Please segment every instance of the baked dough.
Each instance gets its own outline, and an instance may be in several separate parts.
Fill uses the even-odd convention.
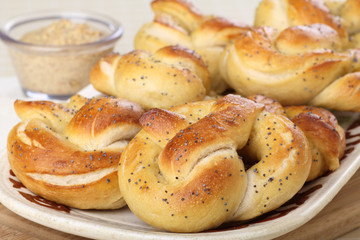
[[[190,103],[174,107],[169,110],[153,109],[144,114],[140,120],[143,129],[135,136],[123,153],[119,165],[119,180],[120,190],[132,212],[151,225],[174,232],[196,232],[216,227],[226,221],[250,219],[277,208],[290,199],[304,184],[308,176],[311,164],[311,150],[304,134],[287,117],[266,111],[264,105],[235,95],[228,95],[216,101],[212,100]],[[246,170],[237,150],[245,148],[256,155],[258,162]]]
[[[263,94],[277,100],[284,105],[313,105],[343,111],[360,111],[360,88],[357,74],[348,74],[360,70],[360,51],[356,50],[340,51],[342,45],[337,33],[327,25],[319,24],[290,27],[280,32],[273,28],[268,27],[256,28],[240,36],[223,52],[220,67],[223,77],[234,90],[243,96],[250,96],[256,94]]]
[[[115,54],[107,56],[99,60],[90,73],[90,81],[94,88],[103,93],[114,96],[128,99],[137,103],[147,109],[157,107],[162,108],[166,108],[191,101],[203,100],[210,90],[210,81],[208,71],[204,63],[198,55],[192,51],[183,47],[177,46],[168,46],[157,50],[154,54],[145,50],[136,50],[124,55]]]
[[[129,140],[140,130],[139,119],[143,112],[140,106],[124,99],[108,98],[102,97],[89,100],[77,95],[72,98],[70,102],[62,104],[45,101],[26,101],[16,100],[14,109],[22,121],[13,128],[9,134],[7,144],[8,157],[11,168],[19,180],[32,192],[46,199],[75,208],[84,209],[114,209],[124,206],[125,202],[120,193],[118,185],[117,168],[121,153]]]

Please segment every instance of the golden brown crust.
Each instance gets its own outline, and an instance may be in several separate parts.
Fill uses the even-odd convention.
[[[160,107],[161,108],[167,108],[190,101],[202,100],[208,93],[210,86],[209,74],[205,65],[196,53],[180,46],[168,46],[158,50],[153,54],[144,50],[136,50],[122,56],[118,55],[110,58],[116,58],[115,64],[108,64],[106,58],[99,61],[93,69],[90,75],[90,81],[95,88],[103,93],[128,99],[141,105],[146,108]]]
[[[279,51],[289,54],[294,54],[312,51],[317,51],[327,49],[337,51],[341,50],[341,42],[339,36],[335,30],[328,26],[323,24],[313,24],[305,26],[303,25],[290,27],[280,32],[276,39],[276,46]]]
[[[118,172],[120,189],[130,208],[136,215],[148,223],[159,228],[177,232],[195,232],[215,227],[226,221],[253,218],[273,209],[290,199],[301,187],[307,178],[311,162],[310,148],[304,135],[290,120],[283,116],[265,111],[263,105],[235,95],[228,95],[217,100],[190,103],[174,107],[169,110],[153,109],[144,114],[140,121],[143,128],[128,145],[121,158]],[[255,154],[260,161],[250,170],[245,170],[237,151],[244,148]],[[256,190],[259,194],[253,191],[254,184],[260,187]],[[281,165],[283,170],[275,169],[277,165]],[[272,135],[268,136],[270,126]],[[280,179],[285,181],[279,186]]]
[[[118,189],[117,174],[117,167],[124,144],[116,146],[116,142],[127,140],[136,134],[140,129],[138,121],[143,111],[139,106],[126,100],[111,98],[100,98],[88,100],[75,95],[68,103],[63,104],[41,101],[34,101],[28,102],[17,100],[15,104],[15,109],[22,121],[13,128],[8,136],[8,158],[12,169],[21,182],[31,191],[47,199],[72,207],[84,209],[107,209],[119,208],[125,204]]]
[[[59,187],[59,185],[50,184],[45,181],[40,181],[37,177],[35,178],[30,174],[26,174],[22,165],[18,167],[11,165],[13,171],[19,180],[32,192],[46,199],[68,206],[81,209],[114,209],[119,208],[125,205],[125,202],[118,189],[118,182],[117,171],[114,171],[90,183]],[[9,161],[16,161],[9,156]]]
[[[63,134],[72,143],[86,150],[100,149],[108,146],[119,139],[129,140],[133,136],[139,131],[138,122],[143,112],[142,108],[138,105],[126,99],[106,98],[100,98],[96,99],[93,99],[84,105],[70,121],[64,130]]]

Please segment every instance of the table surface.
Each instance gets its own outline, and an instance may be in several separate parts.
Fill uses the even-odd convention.
[[[90,1],[86,0],[64,0],[60,1],[52,0],[22,0],[10,1],[0,0],[1,5],[0,12],[0,24],[4,23],[6,20],[18,15],[36,10],[52,9],[83,10],[99,12],[110,16],[116,19],[123,24],[125,31],[124,35],[115,48],[116,52],[125,53],[133,50],[133,39],[138,29],[146,22],[150,21],[153,16],[150,7],[150,0],[94,0]],[[0,149],[5,148],[7,135],[10,130],[19,120],[14,111],[13,106],[14,99],[25,98],[22,94],[19,84],[14,76],[15,74],[5,45],[0,41],[0,140]],[[7,210],[4,206],[0,204],[0,239],[83,239],[78,237],[47,228],[31,222]],[[197,0],[192,2],[204,13],[219,15],[245,23],[252,24],[255,9],[259,0],[254,1],[212,0]],[[360,227],[349,233],[337,238],[343,240],[360,239]],[[331,207],[331,203],[317,216],[318,219],[325,210]],[[307,223],[304,228],[311,227]],[[360,201],[355,197],[354,201]],[[359,170],[356,175],[360,175]]]

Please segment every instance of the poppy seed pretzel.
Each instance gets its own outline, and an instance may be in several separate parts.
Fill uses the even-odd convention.
[[[228,95],[216,101],[212,100],[185,104],[167,110],[153,109],[144,114],[140,120],[143,129],[136,135],[122,154],[118,172],[120,189],[130,209],[141,219],[153,226],[175,232],[197,232],[215,227],[227,221],[250,219],[277,208],[288,200],[303,186],[309,173],[311,161],[311,152],[304,134],[286,117],[265,111],[263,105],[235,95]],[[236,151],[247,146],[249,138],[255,140],[253,145],[247,147],[257,152],[258,162],[245,172],[243,163]]]
[[[360,111],[360,89],[359,85],[360,55],[360,50],[351,50],[344,52],[338,51],[341,44],[336,31],[326,25],[317,24],[306,26],[294,26],[279,32],[275,29],[267,27],[254,29],[240,36],[229,45],[223,53],[220,62],[220,69],[224,78],[231,87],[240,94],[247,97],[256,94],[262,94],[277,100],[283,105],[310,105],[343,111]]]
[[[17,177],[29,190],[46,199],[72,207],[83,209],[113,209],[123,207],[125,203],[119,191],[117,175],[117,168],[121,153],[129,140],[140,130],[139,119],[143,111],[140,106],[127,100],[112,98],[96,98],[88,100],[77,95],[72,98],[70,102],[63,104],[59,104],[47,101],[25,101],[17,100],[14,105],[16,112],[22,121],[13,128],[8,136],[8,157],[11,168]]]
[[[190,3],[182,0],[156,0],[151,2],[151,6],[155,16],[152,22],[147,23],[142,26],[137,33],[134,40],[135,49],[142,49],[154,52],[160,48],[170,45],[179,45],[193,50],[200,55],[207,66],[209,70],[211,81],[211,89],[216,93],[222,93],[228,86],[222,78],[219,71],[218,63],[220,54],[228,43],[239,34],[251,29],[247,25],[238,23],[222,17],[204,15]]]
[[[137,103],[146,108],[151,108],[156,107],[163,108],[167,108],[190,101],[194,101],[203,100],[210,90],[210,81],[208,71],[204,63],[198,55],[188,49],[178,46],[168,46],[157,50],[154,54],[144,50],[136,50],[124,55],[115,54],[107,56],[99,60],[90,73],[90,81],[94,88],[103,93],[114,96],[128,99]]]

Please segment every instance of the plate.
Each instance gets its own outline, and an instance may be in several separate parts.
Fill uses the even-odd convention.
[[[280,208],[250,222],[242,223],[238,222],[225,224],[216,229],[204,232],[183,234],[165,232],[154,228],[148,225],[135,216],[127,207],[117,210],[100,211],[71,209],[43,199],[33,194],[25,188],[13,174],[8,163],[6,150],[1,151],[0,156],[0,200],[3,205],[17,214],[32,221],[57,230],[89,238],[104,239],[205,239],[271,239],[287,233],[306,223],[324,208],[334,197],[354,174],[360,166],[360,118],[358,114],[342,113],[337,116],[342,125],[347,128],[346,133],[347,138],[345,154],[341,161],[340,167],[335,171],[304,185],[300,192]]]

